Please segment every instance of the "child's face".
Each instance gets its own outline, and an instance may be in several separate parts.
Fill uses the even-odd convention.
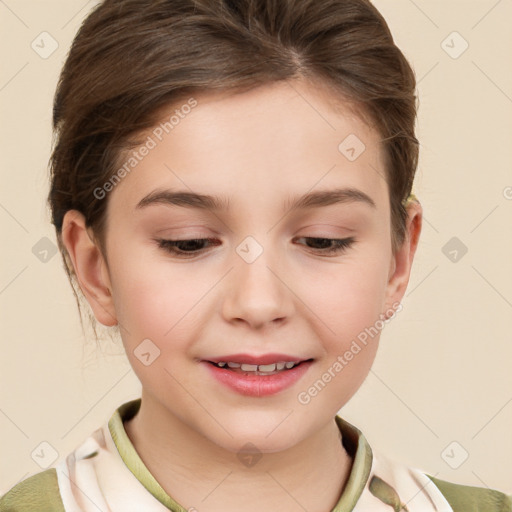
[[[329,105],[329,97],[318,89],[298,82],[274,84],[236,96],[194,96],[198,103],[169,133],[156,128],[147,132],[155,144],[109,195],[107,232],[108,283],[112,290],[111,314],[117,319],[129,360],[140,380],[150,403],[220,446],[235,451],[250,440],[262,451],[284,450],[324,427],[362,384],[375,357],[384,312],[390,314],[405,291],[410,269],[406,254],[392,255],[389,198],[378,135],[352,115],[336,114]],[[286,354],[297,360],[314,359],[305,372],[286,388],[263,396],[254,396],[256,383],[245,395],[217,379],[213,367],[206,361],[240,353],[258,356],[270,353]],[[229,198],[229,208],[221,210],[179,206],[155,202],[137,209],[137,203],[156,190],[180,191]],[[329,205],[290,210],[286,203],[306,194],[345,188],[356,189],[370,198],[374,206],[363,200],[336,201]],[[157,245],[156,239],[196,239],[213,238],[213,243],[181,244],[181,250],[199,249],[194,257],[180,258]],[[353,244],[330,256],[325,250],[334,244],[302,237],[342,239],[353,237]],[[101,307],[90,301],[99,321],[109,324],[108,301]],[[353,133],[367,146],[364,151],[352,141],[342,154],[338,145]],[[166,121],[180,105],[168,109]]]

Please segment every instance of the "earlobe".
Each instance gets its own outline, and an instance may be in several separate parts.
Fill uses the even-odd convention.
[[[409,204],[407,208],[408,216],[406,230],[406,238],[402,245],[396,252],[392,259],[390,269],[389,279],[387,287],[386,307],[389,311],[393,304],[400,302],[404,295],[408,285],[414,257],[419,241],[422,225],[422,208],[419,202],[415,201]]]
[[[91,238],[92,234],[86,225],[84,216],[76,210],[70,210],[64,215],[62,230],[62,240],[67,250],[73,266],[74,271],[81,289],[91,307],[96,318],[100,323],[106,326],[112,326],[117,324],[113,299],[107,264],[98,246]]]

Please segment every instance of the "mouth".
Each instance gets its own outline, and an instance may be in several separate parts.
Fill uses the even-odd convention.
[[[260,357],[244,355],[225,356],[218,358],[201,359],[201,365],[208,369],[209,375],[232,391],[245,396],[260,398],[277,394],[296,385],[298,381],[305,376],[314,362],[314,358],[304,359],[299,357],[281,354],[270,354]]]

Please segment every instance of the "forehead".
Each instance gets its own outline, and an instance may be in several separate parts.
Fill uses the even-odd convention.
[[[190,103],[185,100],[159,111],[161,120],[139,138],[153,146],[113,191],[109,199],[113,206],[133,211],[141,200],[156,189],[176,189],[217,196],[228,201],[231,208],[268,208],[271,201],[289,204],[295,198],[318,189],[348,187],[360,190],[371,197],[378,207],[384,208],[388,201],[383,158],[379,134],[360,118],[350,104],[344,104],[327,89],[296,81],[275,83],[240,93],[206,93],[194,95],[195,108],[179,108]],[[123,155],[126,163],[133,150]]]

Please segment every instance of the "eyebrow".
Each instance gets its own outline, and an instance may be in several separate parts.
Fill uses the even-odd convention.
[[[151,205],[160,204],[205,210],[220,211],[227,211],[229,208],[229,199],[224,197],[220,197],[185,191],[178,191],[163,189],[158,189],[151,192],[138,202],[135,209],[142,209]],[[311,192],[296,198],[288,198],[285,202],[284,206],[286,210],[290,209],[309,209],[329,206],[335,204],[342,204],[358,202],[369,206],[375,209],[376,205],[372,198],[362,191],[354,188],[339,188],[327,190]]]

